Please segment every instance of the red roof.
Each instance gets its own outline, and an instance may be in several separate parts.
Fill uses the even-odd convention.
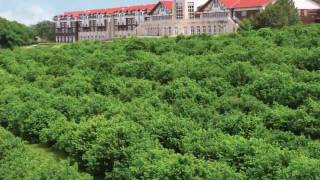
[[[227,8],[229,9],[234,8],[250,8],[263,7],[267,5],[273,1],[271,0],[220,0],[222,4],[223,5]]]
[[[154,14],[152,13],[161,5],[163,5],[165,9],[167,9],[172,10],[173,6],[173,4],[172,0],[162,0],[158,2],[153,8],[150,12],[150,14]]]
[[[138,5],[123,7],[108,8],[102,9],[93,9],[81,11],[66,12],[62,15],[64,16],[68,16],[79,17],[80,15],[99,14],[113,14],[121,12],[139,11],[150,11],[157,5],[155,4],[147,4],[143,5]]]
[[[165,8],[168,9],[172,10],[173,6],[173,2],[171,1],[160,1],[160,3],[162,3]]]
[[[123,7],[119,7],[100,9],[94,9],[82,11],[65,12],[62,16],[67,16],[78,17],[83,14],[113,14],[121,12],[140,11],[146,11],[150,12],[154,11],[161,3],[166,9],[172,10],[173,6],[173,1],[171,0],[161,0],[156,4],[135,5],[131,6]],[[258,8],[263,7],[267,5],[273,1],[271,0],[220,0],[221,4],[226,8],[229,9],[233,8],[237,9],[242,8]]]
[[[68,16],[77,17],[81,16],[79,15],[84,13],[84,11],[74,11],[72,12],[66,12],[62,15],[64,16]]]

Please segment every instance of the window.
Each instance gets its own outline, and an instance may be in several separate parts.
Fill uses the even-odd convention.
[[[206,26],[203,26],[203,33],[207,33]]]
[[[195,34],[195,30],[194,26],[191,26],[191,34]]]
[[[184,34],[188,34],[188,29],[185,25],[184,30]]]
[[[179,19],[183,19],[184,15],[183,14],[183,4],[181,3],[176,3],[176,18]]]
[[[222,31],[225,32],[226,32],[226,25],[224,23],[222,26]]]
[[[194,2],[188,2],[188,15],[190,19],[193,19],[195,17],[194,8]]]
[[[177,35],[178,35],[178,27],[175,27],[175,28],[174,32],[175,30],[174,34]]]
[[[247,15],[247,11],[242,11],[241,14],[242,17],[246,17]]]
[[[172,28],[170,27],[168,27],[168,34],[171,35],[172,33]]]
[[[212,34],[212,27],[210,26],[208,26],[208,33],[211,34]]]
[[[200,26],[197,26],[197,34],[200,34],[201,33],[201,29]]]
[[[219,26],[219,33],[223,31],[223,28],[221,24]]]

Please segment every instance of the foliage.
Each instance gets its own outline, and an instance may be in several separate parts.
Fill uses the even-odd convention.
[[[256,27],[256,19],[251,17],[250,18],[246,18],[241,21],[240,24],[239,28],[240,32],[243,31],[250,31],[255,29]]]
[[[53,22],[49,21],[42,21],[32,26],[32,28],[35,34],[35,36],[37,36],[43,40],[46,41],[55,41],[55,27]]]
[[[259,30],[219,36],[199,36],[151,39],[118,39],[111,42],[82,42],[53,47],[0,49],[0,125],[12,133],[30,142],[44,144],[65,154],[84,171],[97,178],[114,179],[319,179],[320,146],[319,142],[320,134],[320,83],[319,63],[320,29],[319,25],[298,25],[277,29],[263,28]],[[0,130],[0,157],[0,178],[15,179],[15,174],[27,178],[32,174],[36,179],[56,177],[63,179],[78,179],[77,168],[66,162],[61,164],[36,157],[27,151],[20,140],[16,140],[4,130]],[[12,166],[14,171],[8,172]]]
[[[275,3],[268,6],[266,8],[262,13],[257,16],[256,21],[256,26],[257,28],[268,27],[274,27],[278,28],[291,25],[297,24],[299,21],[299,16],[293,0],[279,0],[275,2]]]
[[[2,128],[0,128],[0,179],[10,180],[11,179],[57,179],[55,180],[64,179],[93,179],[89,175],[78,172],[78,169],[76,165],[70,166],[70,163],[66,161],[61,161],[59,162],[53,159],[41,157],[27,149],[24,143],[20,139],[16,138],[11,134]]]
[[[14,22],[12,22],[0,17],[0,48],[12,48],[16,46],[28,45],[32,43],[34,40],[33,36],[33,32],[30,28],[26,26],[13,21]]]

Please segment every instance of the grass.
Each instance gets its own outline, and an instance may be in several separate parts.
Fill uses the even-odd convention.
[[[32,152],[44,158],[49,158],[53,159],[57,161],[61,160],[65,160],[68,159],[68,156],[64,153],[60,151],[55,150],[51,148],[46,145],[40,144],[27,144],[26,142],[26,147]]]

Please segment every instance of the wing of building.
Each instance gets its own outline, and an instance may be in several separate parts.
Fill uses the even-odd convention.
[[[237,30],[238,24],[243,18],[254,16],[261,12],[264,8],[276,0],[162,0],[155,4],[148,4],[122,7],[95,9],[70,12],[66,12],[61,15],[54,16],[56,31],[56,42],[73,42],[81,40],[106,40],[118,37],[129,36],[175,36],[180,34],[187,35],[206,33],[209,34],[215,34],[233,32]],[[320,21],[320,5],[312,0],[294,0],[303,21],[308,22]]]

